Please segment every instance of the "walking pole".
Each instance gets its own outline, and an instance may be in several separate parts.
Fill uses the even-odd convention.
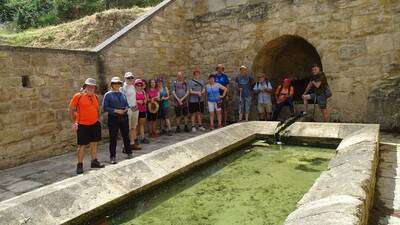
[[[239,116],[243,116],[243,113],[241,110],[242,102],[242,92],[243,91],[239,90]],[[239,118],[239,123],[242,119],[243,118]],[[240,115],[241,113],[242,115]]]
[[[315,122],[315,109],[317,97],[316,94],[314,97],[313,110],[312,122]]]

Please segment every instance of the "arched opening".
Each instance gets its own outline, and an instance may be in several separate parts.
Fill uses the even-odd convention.
[[[253,73],[256,75],[260,73],[266,73],[268,78],[275,88],[280,84],[285,77],[289,78],[293,81],[292,84],[296,90],[294,98],[295,101],[301,101],[301,96],[309,80],[311,73],[311,66],[315,63],[322,65],[320,57],[314,46],[301,37],[290,35],[284,35],[269,42],[258,53],[253,63]]]

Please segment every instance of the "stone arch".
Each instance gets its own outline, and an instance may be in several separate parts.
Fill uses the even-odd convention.
[[[313,45],[302,37],[295,35],[283,35],[268,42],[257,54],[253,62],[253,73],[256,75],[260,73],[266,73],[269,80],[272,81],[274,87],[277,87],[284,77],[290,77],[293,81],[293,85],[297,88],[295,100],[300,100],[300,96],[304,90],[310,76],[311,65],[314,63],[322,64],[320,55]]]

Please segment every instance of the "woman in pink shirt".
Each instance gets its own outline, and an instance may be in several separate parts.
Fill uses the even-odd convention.
[[[143,88],[144,88],[144,82],[140,79],[136,79],[138,80],[135,80],[136,93],[136,97],[137,105],[139,112],[139,120],[138,124],[139,130],[139,134],[138,141],[142,143],[148,144],[149,140],[145,138],[145,134],[146,116],[147,109],[146,106],[148,100],[147,97],[146,93]]]
[[[156,107],[155,105],[159,106],[160,96],[158,88],[155,79],[152,79],[148,82],[150,83],[149,88],[147,92],[148,101],[147,120],[149,121],[150,125],[150,136],[155,139],[158,135],[157,134],[157,123],[156,123],[158,115],[158,108],[154,108],[156,112],[151,112],[152,107]]]

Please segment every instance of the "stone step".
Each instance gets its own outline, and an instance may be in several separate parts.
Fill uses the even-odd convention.
[[[400,169],[399,165],[394,163],[381,162],[379,163],[378,172],[378,177],[383,177],[400,179]]]
[[[399,151],[400,149],[400,144],[394,143],[380,142],[379,147],[381,153],[387,151]]]
[[[400,165],[400,152],[399,150],[391,151],[393,150],[388,150],[382,151],[381,149],[380,154],[380,162],[390,163],[394,163],[395,164]],[[399,147],[396,147],[396,149],[399,149]]]
[[[377,206],[382,206],[382,205],[386,208],[389,209],[399,210],[400,208],[400,179],[393,178],[387,177],[379,177],[376,186],[376,190],[375,194],[376,204],[381,204]]]

